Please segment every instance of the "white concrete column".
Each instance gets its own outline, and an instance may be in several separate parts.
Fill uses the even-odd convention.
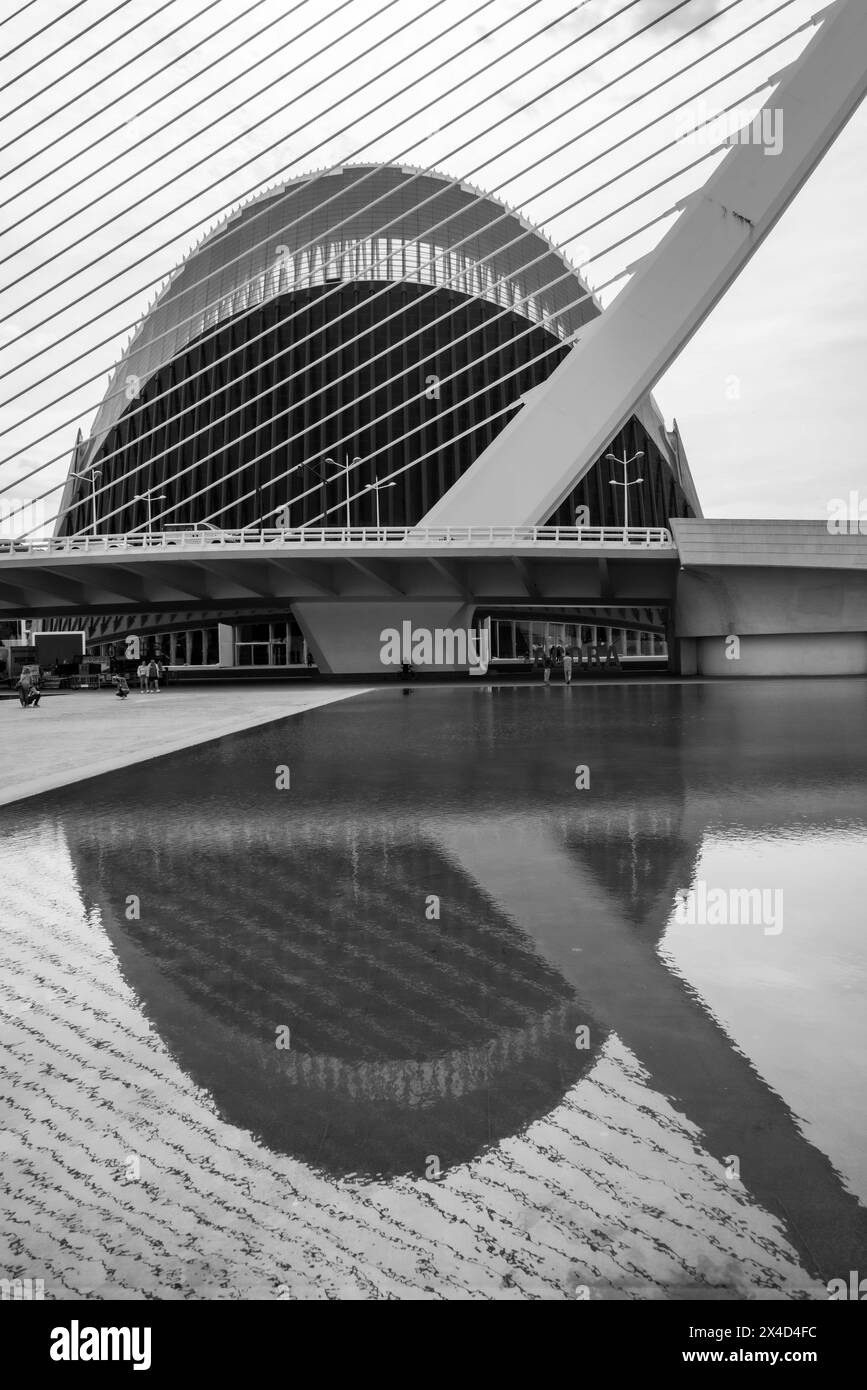
[[[219,662],[220,667],[229,667],[235,665],[234,641],[234,625],[225,623],[218,623],[218,632]]]
[[[313,601],[293,604],[293,612],[320,671],[327,675],[386,675],[399,672],[401,663],[390,665],[383,662],[384,633],[396,632],[402,636],[405,624],[409,624],[411,633],[445,634],[471,630],[475,605],[452,601],[430,601],[406,599],[387,601]],[[418,671],[467,672],[467,663],[413,661]],[[446,636],[441,644],[447,651],[452,644]]]

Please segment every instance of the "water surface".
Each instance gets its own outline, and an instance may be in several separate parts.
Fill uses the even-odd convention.
[[[571,1297],[580,1286],[601,1297],[824,1296],[824,1281],[867,1265],[864,1020],[867,965],[861,907],[867,888],[867,688],[861,681],[382,690],[55,793],[2,813],[4,1076],[8,1263],[44,1263],[56,1293],[218,1295]],[[781,892],[783,929],[678,922],[676,895],[702,882],[713,888]]]

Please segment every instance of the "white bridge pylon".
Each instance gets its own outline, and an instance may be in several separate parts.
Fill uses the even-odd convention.
[[[863,0],[838,0],[801,56],[784,75],[765,109],[783,112],[783,150],[771,158],[758,143],[735,144],[705,186],[685,200],[681,215],[614,301],[583,331],[580,340],[544,384],[529,394],[509,424],[422,520],[421,525],[539,525],[546,520],[617,435],[640,401],[670,366],[760,246],[867,94],[867,3]]]

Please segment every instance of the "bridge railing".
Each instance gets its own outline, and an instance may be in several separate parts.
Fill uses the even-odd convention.
[[[674,543],[669,529],[660,527],[584,527],[470,526],[416,527],[354,527],[218,530],[204,527],[157,532],[136,532],[117,534],[83,535],[27,540],[0,537],[0,555],[38,554],[102,553],[118,551],[191,550],[218,548],[258,548],[274,546],[313,550],[318,547],[379,545],[396,546],[419,546],[468,545],[474,547],[529,545],[575,547],[617,547],[674,549]]]

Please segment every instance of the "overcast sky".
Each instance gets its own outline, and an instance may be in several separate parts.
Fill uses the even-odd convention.
[[[30,37],[71,0],[40,0],[0,28],[3,119],[0,125],[0,281],[0,431],[0,482],[22,498],[60,487],[78,426],[87,431],[113,365],[163,281],[201,236],[252,191],[301,173],[352,160],[412,163],[471,181],[519,208],[586,270],[605,303],[622,287],[624,268],[654,245],[671,220],[639,236],[630,235],[706,180],[719,158],[681,172],[711,147],[690,141],[658,153],[683,132],[683,110],[706,115],[732,102],[747,116],[771,94],[746,95],[799,54],[813,31],[786,39],[821,6],[816,0],[759,0],[689,0],[673,15],[674,0],[588,0],[583,4],[533,0],[432,0],[418,11],[402,0],[131,0],[123,6],[89,0],[37,38]],[[826,516],[829,498],[867,487],[860,426],[867,329],[867,280],[863,268],[867,112],[862,110],[722,304],[657,388],[666,419],[677,417],[707,515]],[[642,134],[640,127],[675,106],[681,108]],[[741,40],[739,30],[766,20]]]

